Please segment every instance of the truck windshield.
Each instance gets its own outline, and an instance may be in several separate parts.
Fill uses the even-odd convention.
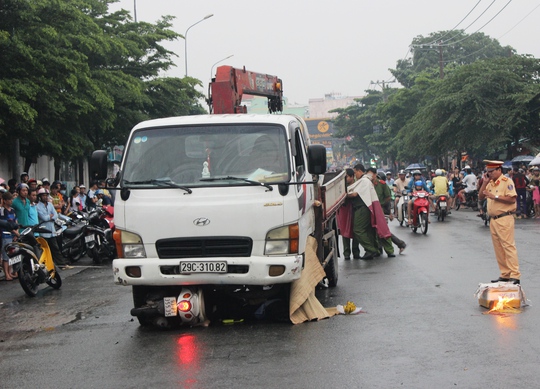
[[[129,140],[123,167],[122,186],[134,188],[159,188],[186,187],[242,185],[250,185],[249,181],[264,183],[285,182],[289,180],[290,174],[287,141],[284,128],[278,125],[242,124],[244,125],[218,125],[183,127],[149,128],[136,131]],[[169,185],[161,185],[165,181]]]

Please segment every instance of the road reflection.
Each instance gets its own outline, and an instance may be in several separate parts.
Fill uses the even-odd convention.
[[[184,388],[188,388],[196,386],[200,370],[201,349],[196,336],[193,334],[186,334],[180,336],[177,341],[177,347],[176,354],[178,362],[180,375],[183,379],[182,386]]]

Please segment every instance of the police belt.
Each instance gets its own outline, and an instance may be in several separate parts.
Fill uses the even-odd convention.
[[[510,211],[506,212],[502,214],[496,216],[492,216],[489,218],[493,219],[497,219],[505,216],[512,215],[516,212],[513,211]]]

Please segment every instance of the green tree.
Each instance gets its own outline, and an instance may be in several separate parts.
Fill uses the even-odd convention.
[[[10,64],[0,68],[0,140],[5,144],[21,138],[21,152],[30,161],[43,154],[51,155],[58,161],[62,159],[68,160],[87,155],[93,149],[124,142],[131,127],[139,121],[167,113],[190,114],[203,111],[199,103],[200,94],[194,89],[198,81],[191,79],[159,79],[159,73],[170,68],[173,54],[161,45],[161,41],[177,39],[182,36],[171,30],[172,17],[166,16],[154,24],[132,22],[127,11],[108,13],[109,0],[3,0],[0,15],[0,51],[3,64]]]
[[[419,108],[418,113],[403,126],[400,132],[400,137],[403,142],[405,155],[413,151],[427,155],[439,155],[450,150],[461,151],[466,150],[469,154],[480,158],[513,142],[517,142],[525,136],[539,141],[540,135],[538,130],[540,105],[539,101],[540,87],[539,82],[540,60],[521,56],[514,56],[510,58],[485,60],[462,66],[443,80],[434,84],[427,90],[423,105]]]
[[[501,46],[499,42],[480,32],[467,34],[462,30],[442,31],[432,33],[425,37],[421,35],[414,38],[410,46],[413,58],[398,61],[395,69],[391,69],[392,73],[404,87],[412,86],[417,75],[421,72],[427,71],[438,75],[440,71],[440,60],[442,59],[445,73],[453,68],[480,60],[491,58],[508,57],[516,53],[511,46]]]
[[[351,149],[356,150],[357,154],[361,156],[363,160],[369,159],[378,154],[378,150],[376,146],[369,141],[370,137],[383,131],[377,112],[377,105],[383,101],[383,93],[375,90],[367,90],[365,97],[355,100],[357,104],[344,108],[335,109],[331,111],[339,114],[333,121],[336,128],[335,136],[339,138],[351,137],[347,144]]]

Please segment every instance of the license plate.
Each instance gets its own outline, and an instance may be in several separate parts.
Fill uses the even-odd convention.
[[[87,243],[95,241],[95,239],[94,235],[87,235],[89,236],[85,236],[85,242]]]
[[[447,205],[447,203],[445,202],[440,202],[440,207],[446,207]]]
[[[181,261],[180,264],[180,274],[201,273],[227,273],[227,263],[223,261]]]
[[[22,258],[22,254],[21,256],[20,254],[9,258],[8,262],[10,266],[21,262]]]
[[[165,297],[164,300],[164,311],[166,317],[172,317],[177,316],[178,311],[177,309],[177,305],[176,298],[174,297]]]

